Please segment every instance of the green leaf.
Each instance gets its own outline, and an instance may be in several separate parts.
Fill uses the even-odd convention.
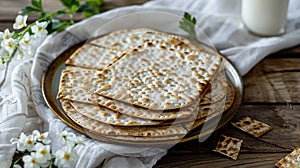
[[[73,5],[79,6],[80,4],[80,0],[60,0],[64,6],[65,6],[70,9],[70,7],[71,9]]]
[[[32,5],[37,8],[41,10],[42,10],[42,0],[31,0]]]
[[[48,25],[47,28],[48,33],[50,34],[54,32],[58,32],[62,31],[70,25],[70,23],[66,21],[61,21],[56,19],[52,19]]]
[[[86,0],[86,3],[81,5],[80,6],[79,11],[83,12],[83,16],[87,18],[88,17],[89,17],[98,13],[100,13],[101,9],[101,5],[103,5],[103,0]]]
[[[63,17],[66,13],[66,11],[64,10],[58,10],[57,13],[57,17]]]
[[[103,4],[103,0],[86,0],[86,5],[89,6],[93,6],[98,7],[102,5]]]
[[[83,14],[84,17],[86,18],[90,17],[94,15],[94,13],[88,11],[84,11]]]
[[[185,12],[182,19],[179,22],[179,27],[187,33],[188,33],[188,34],[191,38],[196,39],[197,37],[197,35],[195,29],[196,22],[197,22],[195,17],[194,17],[190,14],[186,12]]]
[[[72,14],[73,14],[78,11],[79,7],[79,5],[75,5],[77,4],[73,5],[70,7],[70,9],[69,13]]]
[[[191,14],[190,14],[186,12],[184,14],[184,19],[189,20],[191,20],[191,16],[192,18]]]
[[[37,13],[41,12],[41,10],[33,7],[32,6],[28,6],[24,8],[19,11],[19,15],[20,14],[24,15]]]

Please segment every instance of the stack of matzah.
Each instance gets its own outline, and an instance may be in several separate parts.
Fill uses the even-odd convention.
[[[232,100],[232,92],[226,78],[220,73],[222,59],[218,54],[214,55],[202,51],[185,38],[147,29],[136,29],[134,30],[121,30],[93,40],[83,45],[73,53],[66,62],[67,67],[62,71],[59,89],[58,97],[66,114],[75,122],[84,128],[101,136],[114,140],[139,141],[155,141],[178,140],[187,134],[190,130],[195,128],[207,121],[206,117],[210,118],[224,111],[224,107],[229,107]]]

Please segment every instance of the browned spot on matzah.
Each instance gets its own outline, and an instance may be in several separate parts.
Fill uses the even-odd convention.
[[[223,135],[220,135],[220,137],[218,143],[216,147],[213,151],[214,151],[229,157],[235,160],[237,159],[240,149],[241,145],[243,141],[243,140],[238,139],[236,138]]]
[[[240,129],[241,130],[248,133],[253,136],[257,138],[261,136],[266,133],[272,129],[272,127],[267,124],[264,123],[256,120],[249,117],[244,117],[238,121],[234,122],[231,122],[233,126]]]
[[[300,148],[296,147],[293,152],[289,154],[276,163],[275,166],[279,167],[280,168],[299,168],[300,166]]]

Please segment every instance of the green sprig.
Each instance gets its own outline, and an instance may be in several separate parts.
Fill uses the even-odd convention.
[[[40,18],[37,20],[42,21],[48,21],[48,25],[47,30],[49,35],[50,34],[54,32],[58,32],[62,31],[69,26],[75,23],[74,18],[75,13],[79,13],[80,12],[86,18],[96,14],[102,11],[103,0],[60,0],[64,7],[64,8],[53,12],[49,12],[45,11],[42,4],[42,0],[31,0],[31,6],[27,6],[19,11],[19,14],[25,15],[34,14],[40,14]],[[59,20],[64,16],[68,16],[70,20]]]
[[[187,12],[185,12],[182,19],[179,22],[179,27],[187,33],[188,33],[189,36],[194,39],[197,39],[197,35],[195,30],[196,22],[197,24],[196,18],[192,16],[192,15]]]

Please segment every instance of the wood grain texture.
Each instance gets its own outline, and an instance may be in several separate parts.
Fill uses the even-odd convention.
[[[203,143],[199,143],[198,140],[192,141],[188,143],[179,144],[171,149],[170,152],[180,151],[184,153],[192,153],[196,151],[199,153],[204,153],[213,149],[217,142],[220,134],[224,134],[230,136],[236,137],[244,140],[241,151],[244,152],[285,152],[290,151],[300,144],[300,123],[299,125],[300,117],[300,105],[284,106],[286,105],[243,105],[232,121],[238,120],[243,117],[248,116],[270,125],[273,129],[269,132],[262,136],[258,138],[256,138],[234,127],[229,123],[221,129],[212,135]]]
[[[300,103],[300,59],[296,57],[285,58],[283,53],[282,58],[266,58],[261,62],[244,77],[245,91],[245,97],[244,101],[248,103],[250,102],[255,103],[255,102],[266,103]],[[300,51],[296,50],[295,52],[299,52],[300,55]]]
[[[199,166],[202,167],[254,167],[274,167],[274,164],[282,157],[291,152],[294,148],[300,144],[300,105],[284,106],[286,105],[243,105],[233,120],[237,120],[245,116],[250,116],[250,117],[266,123],[274,127],[271,131],[259,138],[255,138],[248,134],[232,126],[230,123],[210,136],[205,142],[200,143],[196,140],[186,143],[179,144],[170,149],[167,155],[160,160],[157,164],[157,167],[195,167]],[[220,134],[223,134],[241,139],[243,140],[243,142],[239,156],[236,162],[216,153],[212,152],[216,145]],[[267,157],[261,157],[265,155]]]
[[[289,153],[240,153],[237,160],[233,160],[217,153],[212,152],[205,154],[169,154],[163,157],[163,159],[159,160],[154,168],[273,168],[275,163],[283,157]]]

